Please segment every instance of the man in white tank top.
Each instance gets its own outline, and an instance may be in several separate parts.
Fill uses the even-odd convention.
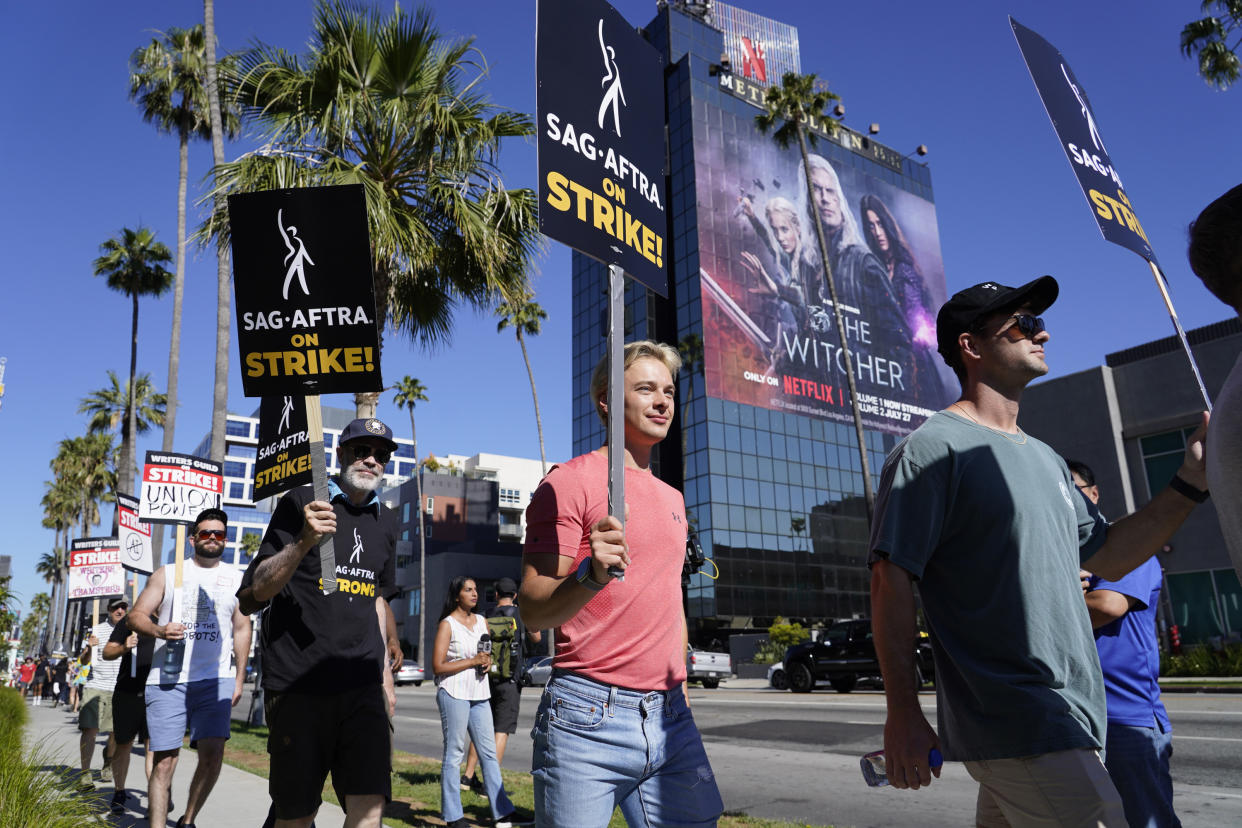
[[[157,638],[147,682],[146,699],[150,747],[154,754],[154,766],[149,793],[149,814],[152,826],[166,824],[169,788],[187,726],[198,751],[198,763],[183,816],[177,822],[178,828],[191,828],[222,768],[223,746],[230,733],[230,710],[241,698],[251,638],[251,619],[240,612],[236,595],[243,573],[220,560],[227,538],[227,515],[217,508],[202,511],[190,529],[194,555],[184,562],[181,588],[174,585],[173,565],[165,565],[152,575],[127,619],[132,630]]]

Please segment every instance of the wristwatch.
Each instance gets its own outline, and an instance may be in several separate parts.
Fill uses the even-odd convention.
[[[1210,492],[1206,490],[1201,490],[1193,486],[1182,478],[1176,473],[1169,482],[1169,487],[1175,491],[1196,503],[1202,503],[1208,499]]]
[[[578,566],[576,573],[576,581],[581,585],[593,592],[599,592],[607,586],[607,583],[600,583],[592,577],[592,558],[588,557],[583,559]]]

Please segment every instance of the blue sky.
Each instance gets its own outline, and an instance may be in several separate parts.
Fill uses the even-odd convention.
[[[843,99],[851,127],[881,124],[880,141],[904,152],[927,143],[949,291],[989,279],[1015,285],[1047,272],[1061,280],[1061,300],[1045,315],[1053,337],[1047,352],[1054,377],[1100,364],[1105,354],[1173,332],[1144,261],[1102,240],[1038,99],[1008,26],[1009,13],[1060,48],[1091,97],[1101,132],[1169,280],[1185,328],[1221,321],[1229,312],[1202,288],[1185,263],[1186,224],[1210,201],[1242,179],[1242,156],[1235,151],[1242,128],[1242,88],[1223,93],[1210,89],[1178,51],[1178,32],[1198,12],[1198,0],[1132,0],[915,3],[751,2],[738,4],[799,27],[803,70],[817,72]],[[0,149],[8,160],[0,206],[3,292],[0,302],[0,355],[8,358],[0,431],[0,454],[8,471],[0,481],[6,541],[2,553],[14,556],[14,587],[25,599],[45,588],[32,567],[54,539],[40,524],[39,502],[57,442],[85,431],[76,406],[85,394],[104,385],[108,368],[124,374],[128,364],[129,302],[90,273],[99,244],[126,226],[146,224],[170,247],[175,246],[177,141],[144,124],[127,96],[127,57],[157,30],[201,21],[202,3],[133,0],[117,4],[80,3],[53,13],[44,4],[10,4],[0,39],[9,114],[0,128]],[[539,456],[527,377],[512,333],[496,334],[494,319],[463,310],[451,345],[429,354],[392,334],[386,338],[382,371],[389,382],[411,374],[427,385],[430,401],[417,407],[421,450]],[[534,0],[430,3],[443,33],[473,37],[491,67],[485,86],[498,105],[534,112]],[[537,298],[550,313],[542,334],[528,345],[539,389],[549,460],[564,459],[570,450],[570,286],[568,249],[551,242],[536,279]],[[177,449],[189,452],[209,429],[215,341],[215,252],[192,250],[187,271]],[[312,4],[305,0],[215,1],[222,50],[235,50],[255,39],[301,52],[308,35]],[[139,368],[165,387],[172,294],[141,304]],[[511,186],[536,184],[534,141],[506,145],[501,163]],[[231,343],[230,409],[249,414],[257,402],[242,397],[235,338]],[[655,12],[654,0],[623,0],[614,5],[634,25],[646,24]],[[211,160],[206,144],[191,148],[191,189],[196,190]],[[408,418],[385,398],[379,412],[400,434],[408,435]],[[159,447],[157,430],[139,443],[140,451]],[[230,158],[252,146],[244,140],[225,146]],[[326,404],[349,406],[347,397],[325,399]]]

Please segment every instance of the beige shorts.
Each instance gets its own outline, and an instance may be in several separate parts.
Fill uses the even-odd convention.
[[[97,730],[110,733],[113,729],[112,692],[88,687],[83,690],[81,705],[79,711],[79,730]]]
[[[980,784],[975,823],[981,828],[1127,828],[1122,802],[1097,751],[1089,748],[1063,751],[1009,759],[964,762],[967,771]]]

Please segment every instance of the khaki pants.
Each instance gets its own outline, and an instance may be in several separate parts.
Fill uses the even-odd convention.
[[[1121,799],[1095,749],[1076,749],[1018,758],[965,762],[966,770],[980,785],[975,823],[982,828],[1127,828]]]

